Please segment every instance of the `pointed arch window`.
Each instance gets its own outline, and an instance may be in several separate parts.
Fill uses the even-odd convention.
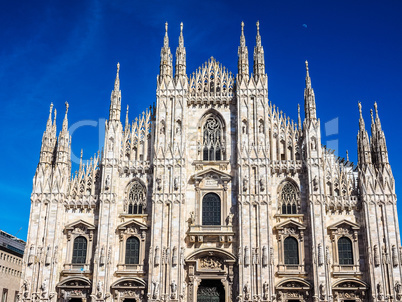
[[[223,127],[221,122],[216,116],[210,115],[206,120],[203,126],[203,160],[208,161],[219,161],[223,159]]]
[[[280,194],[279,193],[281,214],[297,214],[299,205],[299,196],[298,191],[295,185],[294,186],[291,182],[287,182],[281,187]]]
[[[338,241],[338,249],[339,265],[353,265],[353,256],[352,243],[350,239],[346,237],[341,237]]]
[[[73,250],[72,263],[75,264],[85,264],[86,262],[87,248],[87,239],[82,236],[78,236],[80,237],[75,238],[73,246]]]
[[[133,237],[129,237],[126,242],[126,247],[125,264],[139,264],[139,259],[140,243],[139,239],[137,237],[131,236]]]
[[[127,213],[130,214],[143,214],[144,211],[146,207],[146,189],[140,182],[136,181],[132,184],[128,196],[128,202]]]
[[[287,237],[284,241],[284,264],[287,265],[295,265],[299,264],[299,263],[298,240],[293,237]]]
[[[203,197],[202,206],[202,224],[205,225],[221,225],[221,202],[220,198],[217,194],[213,193],[208,193]]]

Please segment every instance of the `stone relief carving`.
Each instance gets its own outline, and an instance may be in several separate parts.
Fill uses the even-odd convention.
[[[202,257],[199,261],[200,265],[201,268],[206,269],[221,269],[223,266],[223,262],[220,258],[212,256],[207,256],[203,258]]]

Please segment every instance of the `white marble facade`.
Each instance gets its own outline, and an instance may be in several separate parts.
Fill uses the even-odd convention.
[[[105,149],[71,177],[71,138],[68,130],[67,107],[62,129],[57,137],[51,109],[43,137],[39,163],[34,178],[28,239],[24,257],[20,296],[23,301],[227,301],[401,301],[401,268],[402,254],[396,207],[395,184],[388,158],[387,149],[376,105],[371,124],[371,138],[367,133],[362,116],[359,121],[357,166],[336,156],[321,144],[320,121],[316,115],[316,103],[307,64],[306,84],[304,98],[304,117],[293,121],[268,100],[268,80],[265,71],[264,52],[257,22],[257,35],[253,58],[253,72],[249,74],[249,57],[242,26],[238,58],[238,72],[235,76],[212,57],[188,78],[182,24],[174,66],[166,28],[157,83],[156,106],[150,107],[130,124],[127,113],[125,123],[121,123],[121,93],[118,67],[105,134]]]

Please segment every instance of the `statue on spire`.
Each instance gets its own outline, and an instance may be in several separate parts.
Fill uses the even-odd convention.
[[[258,20],[256,24],[257,30],[256,41],[256,45],[254,49],[254,63],[253,68],[254,76],[257,78],[265,75],[265,65],[264,52],[263,48],[261,44],[261,38],[259,30],[259,22]]]
[[[183,28],[183,24],[181,21],[180,25],[180,29],[179,44],[176,50],[176,60],[175,73],[175,77],[176,81],[179,77],[183,77],[187,78],[186,71],[186,51],[184,45]]]
[[[242,20],[241,24],[241,28],[240,45],[238,48],[238,77],[240,81],[244,78],[244,79],[248,81],[249,75],[248,50],[246,44],[244,33],[244,23]]]

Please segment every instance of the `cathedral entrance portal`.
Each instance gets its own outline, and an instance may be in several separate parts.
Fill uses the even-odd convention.
[[[223,285],[221,281],[219,280],[202,280],[199,286],[198,285],[197,296],[197,302],[224,302],[225,300],[225,294]]]

